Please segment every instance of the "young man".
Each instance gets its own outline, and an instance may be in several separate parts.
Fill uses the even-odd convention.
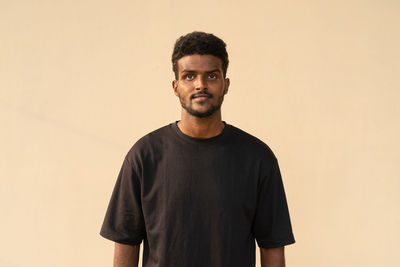
[[[261,251],[261,267],[285,267],[284,246],[294,242],[286,198],[277,160],[268,146],[258,139],[221,120],[221,105],[229,87],[229,80],[226,76],[228,61],[225,42],[213,35],[201,32],[194,32],[181,37],[176,41],[172,57],[173,69],[175,76],[172,87],[182,106],[181,120],[163,127],[141,138],[127,154],[116,183],[100,234],[115,242],[114,267],[137,266],[142,239],[144,244],[143,267],[255,267],[255,239]]]

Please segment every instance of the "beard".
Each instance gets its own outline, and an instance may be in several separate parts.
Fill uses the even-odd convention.
[[[200,118],[204,118],[208,117],[212,115],[221,108],[222,103],[224,98],[224,94],[220,96],[216,105],[211,105],[206,111],[202,112],[196,111],[198,110],[193,109],[192,101],[192,98],[190,98],[190,101],[188,106],[179,94],[179,96],[180,101],[182,108],[183,108],[190,114],[193,116]]]

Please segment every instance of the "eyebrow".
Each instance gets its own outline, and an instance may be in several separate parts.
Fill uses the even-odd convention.
[[[191,70],[187,70],[185,69],[180,72],[182,73],[194,73],[197,71]],[[206,73],[221,72],[220,69],[213,69],[215,70],[206,71]]]

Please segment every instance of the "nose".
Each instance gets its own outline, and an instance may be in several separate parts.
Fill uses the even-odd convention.
[[[203,91],[203,90],[207,90],[207,82],[205,78],[206,77],[204,77],[200,75],[198,75],[196,81],[195,86],[196,90]]]

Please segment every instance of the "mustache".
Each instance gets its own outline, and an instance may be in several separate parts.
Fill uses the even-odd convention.
[[[197,97],[205,97],[212,98],[212,94],[205,92],[201,92],[203,93],[198,93],[191,95],[191,97],[189,98],[193,99]]]

